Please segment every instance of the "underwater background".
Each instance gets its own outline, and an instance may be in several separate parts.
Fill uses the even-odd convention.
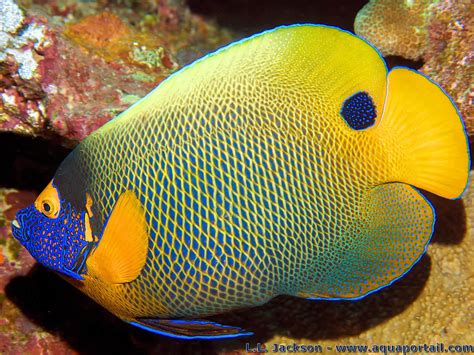
[[[11,235],[10,222],[18,210],[33,202],[37,194],[49,181],[60,162],[79,141],[142,97],[170,74],[199,57],[229,42],[279,25],[310,22],[337,26],[364,36],[386,55],[389,66],[402,65],[418,69],[440,84],[452,97],[461,111],[469,134],[473,135],[473,9],[470,0],[407,1],[295,0],[291,2],[278,0],[198,0],[98,1],[48,0],[26,1],[0,0],[0,144],[3,165],[0,170],[0,353],[21,354],[129,353],[133,354],[192,353],[243,353],[261,343],[271,350],[274,343],[319,345],[328,353],[334,351],[336,345],[375,345],[418,344],[474,345],[474,254],[473,247],[474,193],[470,186],[462,200],[450,201],[428,195],[437,212],[435,233],[424,257],[407,275],[390,286],[359,301],[313,301],[280,296],[264,306],[212,317],[220,323],[240,326],[254,332],[253,337],[216,341],[181,341],[147,333],[124,323],[54,274],[39,266]]]

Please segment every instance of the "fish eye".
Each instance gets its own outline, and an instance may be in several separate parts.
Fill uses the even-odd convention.
[[[45,200],[44,199],[41,203],[41,212],[46,216],[50,218],[54,218],[57,217],[57,213],[59,210],[59,204],[55,203],[55,201]]]
[[[47,202],[43,202],[43,208],[45,212],[50,212],[51,210],[51,205]]]
[[[54,219],[58,217],[60,209],[60,203],[59,196],[58,192],[51,182],[43,191],[38,197],[34,204],[36,209],[44,215],[49,218]]]

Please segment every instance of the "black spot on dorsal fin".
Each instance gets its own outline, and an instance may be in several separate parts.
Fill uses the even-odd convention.
[[[356,130],[360,130],[365,129],[372,126],[375,122],[375,118],[377,117],[377,113],[375,105],[371,96],[366,92],[361,91],[354,94],[344,101],[340,113],[350,127]]]

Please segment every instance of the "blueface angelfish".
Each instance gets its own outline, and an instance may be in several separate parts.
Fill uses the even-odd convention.
[[[447,198],[459,198],[467,184],[469,167],[468,146],[462,122],[453,102],[436,84],[415,71],[404,68],[388,70],[377,50],[360,38],[336,28],[314,25],[300,25],[276,28],[230,45],[184,68],[160,84],[152,93],[83,141],[62,163],[52,180],[33,205],[20,211],[12,223],[14,234],[38,262],[59,273],[100,304],[125,321],[153,332],[181,338],[222,338],[250,334],[242,329],[201,319],[206,316],[263,303],[281,294],[317,299],[357,299],[385,287],[402,276],[421,258],[432,235],[435,214],[430,204],[416,188],[423,189]]]

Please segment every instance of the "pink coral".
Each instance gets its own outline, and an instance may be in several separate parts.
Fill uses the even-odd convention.
[[[40,10],[36,8],[24,15],[12,0],[0,0],[0,4],[7,1],[18,12],[18,23],[7,34],[9,47],[2,51],[0,36],[0,130],[35,136],[60,137],[64,145],[73,145],[124,110],[152,89],[178,67],[175,59],[183,48],[202,54],[228,40],[228,36],[187,11],[183,1],[153,1],[132,13],[112,2],[108,7],[109,11],[91,15],[89,6],[51,1]],[[60,18],[50,16],[47,11],[55,15],[68,15],[68,23]],[[145,9],[154,8],[155,14],[146,14]],[[19,55],[25,51],[27,57]]]

